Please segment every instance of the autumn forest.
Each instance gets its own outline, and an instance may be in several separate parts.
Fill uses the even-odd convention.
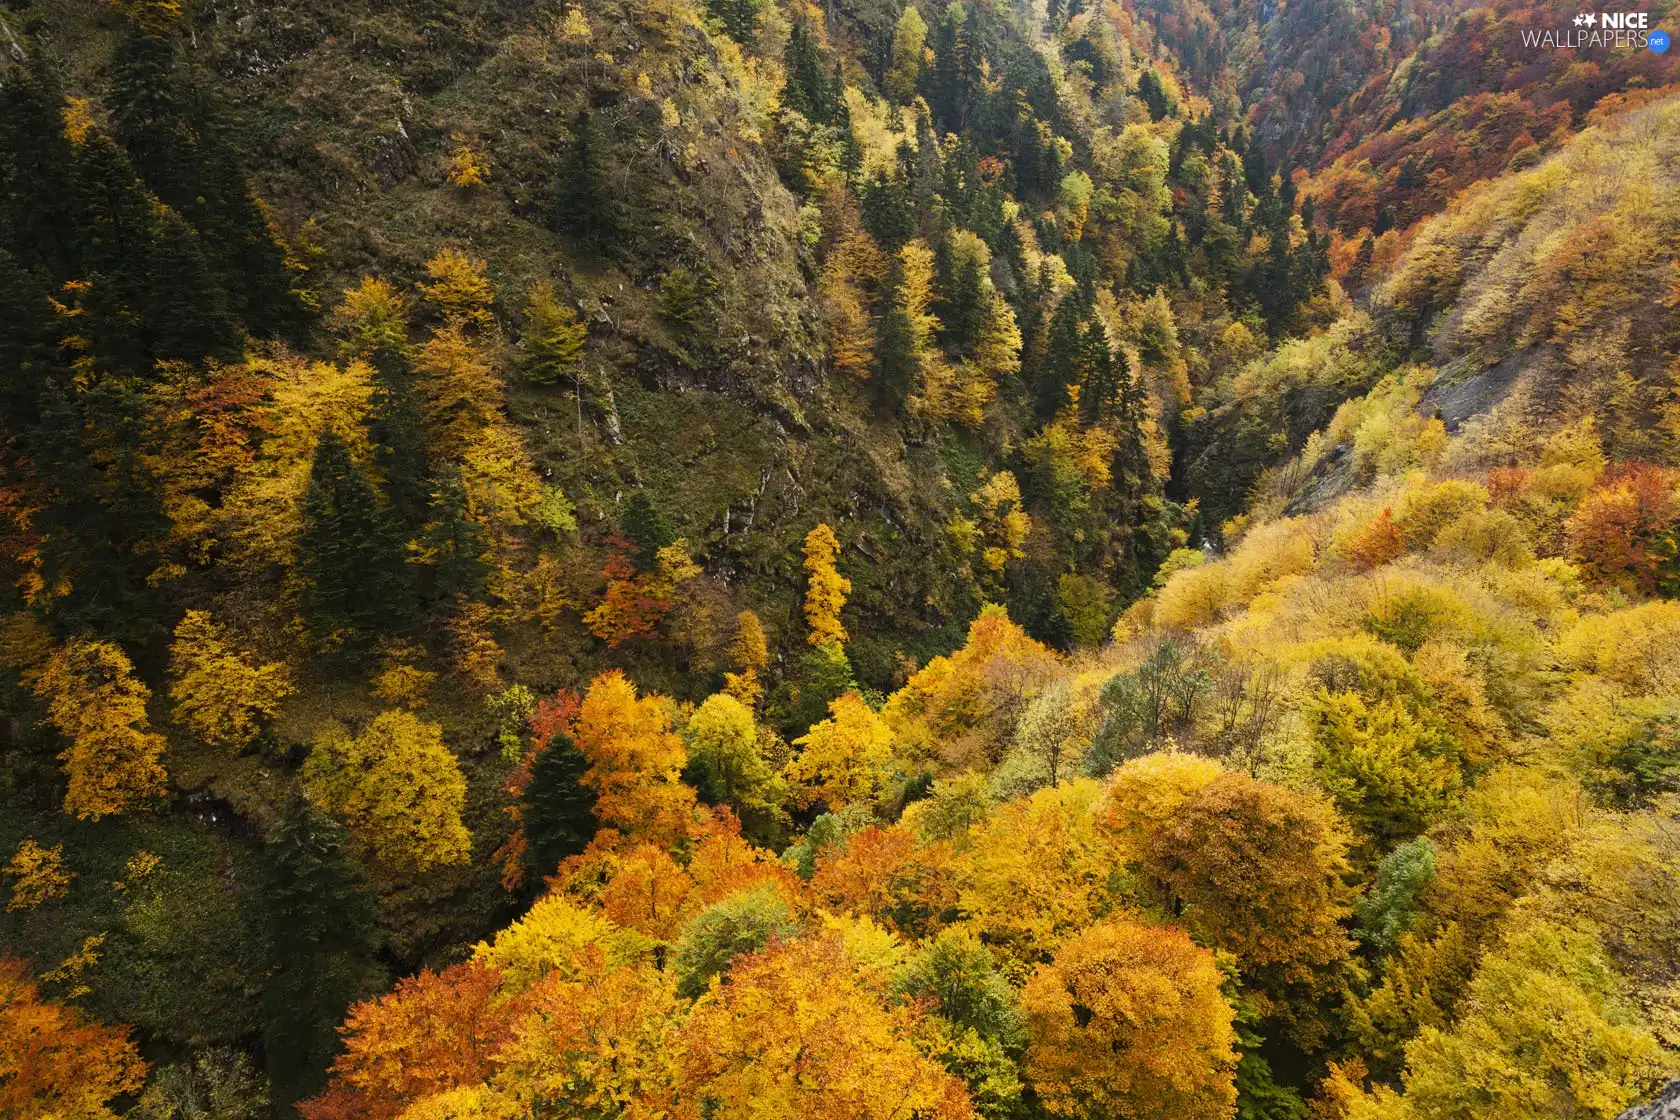
[[[1680,1077],[1680,83],[1658,49],[1528,47],[1525,33],[1567,27],[1577,8],[1537,0],[0,0],[0,1118],[61,1120],[1616,1120]]]

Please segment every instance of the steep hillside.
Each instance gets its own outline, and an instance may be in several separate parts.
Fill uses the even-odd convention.
[[[1677,1067],[1673,825],[1679,529],[1680,106],[1655,55],[1521,66],[1499,45],[1539,9],[1438,7],[569,0],[8,0],[0,36],[0,852],[0,1115],[155,1120],[536,1120],[540,1117],[1231,1118],[1611,1117]]]
[[[1680,198],[1670,140],[1678,127],[1673,97],[1589,129],[1556,156],[1531,169],[1476,185],[1417,230],[1406,253],[1372,292],[1370,310],[1349,317],[1315,338],[1294,342],[1242,369],[1208,396],[1208,412],[1190,429],[1190,446],[1205,446],[1187,466],[1187,483],[1224,515],[1261,480],[1261,504],[1272,510],[1321,484],[1331,463],[1344,483],[1374,468],[1362,431],[1386,434],[1393,423],[1416,429],[1413,408],[1468,436],[1458,453],[1495,466],[1565,420],[1591,415],[1616,458],[1667,461],[1676,451],[1668,428],[1675,388],[1674,282]],[[1303,449],[1298,459],[1260,479],[1282,448]],[[1341,403],[1388,377],[1371,404]],[[1329,422],[1326,434],[1307,443],[1307,433]]]

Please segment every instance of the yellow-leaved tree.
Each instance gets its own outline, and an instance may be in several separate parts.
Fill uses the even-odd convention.
[[[372,369],[358,359],[343,366],[282,355],[271,358],[252,358],[246,366],[267,388],[268,403],[259,410],[257,425],[262,436],[254,454],[236,468],[234,482],[221,507],[231,522],[229,537],[237,563],[252,569],[290,563],[294,544],[302,528],[303,498],[308,488],[313,452],[322,433],[330,431],[343,438],[358,466],[368,464],[373,457],[366,426],[374,390]],[[388,329],[377,316],[385,314],[378,290],[356,290],[372,307],[365,322],[372,333]]]
[[[116,644],[75,638],[57,650],[45,665],[35,685],[36,693],[48,701],[48,719],[70,744],[60,755],[70,783],[64,800],[64,812],[90,821],[132,810],[165,793],[167,774],[159,761],[165,740],[150,729],[146,708],[151,691],[135,677],[131,662]]]
[[[68,868],[63,857],[63,844],[45,848],[32,839],[25,839],[4,870],[13,881],[11,895],[6,907],[7,911],[30,910],[54,899],[66,897],[74,874]]]
[[[763,693],[763,686],[758,675],[768,662],[768,645],[761,621],[756,613],[747,608],[738,614],[735,635],[729,648],[730,661],[735,670],[725,674],[725,692],[750,708],[756,706]]]
[[[744,818],[767,812],[774,796],[775,776],[760,748],[760,734],[748,706],[725,692],[708,697],[690,717],[686,731],[691,769],[699,773],[696,783],[711,803],[727,804]]]
[[[839,238],[824,264],[818,283],[818,296],[823,309],[823,320],[829,332],[831,359],[836,369],[859,381],[869,380],[874,362],[875,333],[868,299],[860,285],[861,280],[880,275],[885,264],[882,255],[868,234],[854,229]]]
[[[627,835],[670,841],[687,835],[695,802],[694,792],[679,780],[688,756],[682,738],[673,731],[670,702],[654,695],[639,698],[635,686],[618,670],[597,676],[583,699],[574,726],[574,743],[590,764],[581,781],[596,794],[595,817],[603,827],[616,829]]]
[[[808,640],[811,645],[820,646],[844,643],[848,635],[839,615],[851,589],[851,582],[839,573],[837,567],[839,544],[833,530],[825,523],[820,523],[807,534],[804,544],[804,564],[808,578],[808,586],[804,607],[809,629]]]
[[[1193,943],[1180,929],[1112,919],[1088,927],[1059,949],[1052,962],[1040,967],[1026,984],[1020,1000],[1031,1036],[1026,1071],[1045,1108],[1054,1115],[1089,1120],[1120,1116],[1151,1120],[1211,1120],[1236,1114],[1233,1012],[1221,993],[1222,975],[1211,952]]]
[[[923,1026],[909,1005],[887,1006],[865,972],[850,958],[842,937],[827,934],[785,943],[735,963],[726,981],[700,998],[677,1039],[678,1084],[682,1091],[677,1116],[690,1120],[704,1116],[784,1118],[830,1116],[859,1120],[968,1120],[974,1113],[964,1084],[916,1047]]]
[[[385,864],[403,871],[422,871],[435,866],[467,863],[472,842],[461,818],[467,787],[455,756],[444,745],[440,727],[399,709],[381,713],[359,735],[350,736],[341,729],[331,729],[318,739],[302,770],[308,794],[329,812],[343,820],[357,839]]]
[[[799,786],[800,803],[808,805],[820,801],[834,810],[854,802],[871,800],[881,786],[892,752],[893,736],[886,722],[855,692],[849,692],[829,703],[830,717],[811,727],[807,734],[793,742],[800,750],[787,767],[787,777]]]
[[[1623,983],[1593,933],[1542,921],[1513,930],[1502,944],[1484,957],[1453,1025],[1426,1025],[1407,1046],[1403,1094],[1381,1086],[1368,1096],[1342,1085],[1350,1120],[1422,1120],[1439,1117],[1467,1120],[1562,1116],[1593,1120],[1612,1120],[1667,1076],[1668,1065],[1657,1042],[1623,991]]]
[[[235,749],[246,747],[259,734],[264,723],[276,717],[279,702],[293,691],[285,665],[276,661],[259,665],[232,645],[208,612],[188,611],[176,629],[170,651],[171,699],[175,721],[209,744]]]

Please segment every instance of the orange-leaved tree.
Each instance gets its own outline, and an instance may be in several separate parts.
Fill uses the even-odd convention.
[[[147,1068],[125,1027],[110,1027],[87,1021],[75,1008],[43,1000],[23,961],[0,955],[0,1116],[22,1120],[115,1120],[107,1104],[116,1096],[136,1092],[144,1081]]]
[[[670,702],[656,695],[638,697],[635,686],[618,670],[595,677],[583,699],[574,724],[574,742],[590,764],[582,782],[598,796],[594,814],[602,826],[630,835],[657,840],[674,840],[687,834],[695,802],[694,791],[679,780],[688,755],[682,739],[673,729]]]
[[[1264,1015],[1275,1018],[1301,1046],[1316,1045],[1327,1029],[1320,1006],[1325,997],[1342,991],[1351,976],[1350,942],[1341,922],[1351,911],[1351,891],[1346,882],[1349,834],[1333,808],[1320,797],[1254,779],[1239,771],[1228,771],[1188,796],[1175,814],[1147,829],[1138,863],[1145,878],[1161,889],[1187,929],[1200,943],[1229,951],[1237,958],[1244,983]]]
[[[491,1058],[520,1009],[520,1001],[499,998],[500,971],[475,959],[435,973],[427,969],[400,982],[392,992],[353,1007],[343,1027],[344,1049],[332,1065],[332,1082],[323,1094],[299,1107],[306,1120],[387,1120],[435,1093],[483,1082],[492,1072]]]
[[[1031,1034],[1025,1069],[1045,1108],[1055,1115],[1090,1120],[1118,1115],[1145,1120],[1195,1120],[1234,1116],[1236,1104],[1233,1011],[1221,993],[1222,976],[1212,952],[1196,945],[1178,928],[1111,919],[1089,927],[1061,947],[1051,963],[1041,966],[1025,985],[1020,1002]]]
[[[701,998],[679,1033],[676,1050],[682,1096],[676,1115],[688,1120],[710,1115],[776,1117],[844,1116],[852,1120],[967,1120],[974,1114],[964,1085],[915,1046],[921,1027],[917,1011],[905,1005],[890,1007],[849,958],[839,936],[824,935],[781,943],[734,964],[724,982]]]

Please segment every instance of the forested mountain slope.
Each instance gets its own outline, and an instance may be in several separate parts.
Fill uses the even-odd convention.
[[[1676,555],[1676,147],[1680,110],[1652,59],[1612,54],[1596,69],[1515,68],[1456,32],[1542,18],[1527,9],[753,2],[12,0],[0,14],[0,564],[5,567],[0,748],[0,1113],[30,1117],[559,1117],[1611,1117],[1675,1070],[1674,902]]]

